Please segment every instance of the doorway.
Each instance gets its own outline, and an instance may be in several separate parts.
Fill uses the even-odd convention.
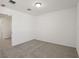
[[[11,29],[12,19],[12,17],[7,15],[1,14],[0,15],[0,48],[7,48],[11,47],[11,31],[12,33]]]

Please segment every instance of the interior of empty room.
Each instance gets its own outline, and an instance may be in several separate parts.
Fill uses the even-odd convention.
[[[52,57],[50,56],[55,57],[74,57],[79,56],[79,1],[77,0],[0,0],[0,40],[1,44],[0,42],[0,47],[2,50],[5,49],[6,52],[6,46],[8,50],[9,49],[7,52],[3,53],[9,57],[18,57],[18,51],[17,53],[11,52],[9,51],[14,51],[14,47],[15,49],[17,46],[21,48],[24,52],[25,46],[24,49],[23,48],[24,44],[29,46],[29,48],[25,47],[28,48],[26,50],[30,53],[26,55],[27,54],[22,54],[23,57]],[[53,53],[51,52],[55,50],[54,48],[57,48],[63,51],[67,51],[65,52],[64,52],[57,51],[56,49],[56,53],[61,53],[60,55],[56,55],[58,56],[51,54]],[[45,53],[49,53],[47,52],[49,50],[51,51],[48,56],[47,54],[46,56],[46,54],[41,55],[43,51]],[[50,47],[47,51],[46,49],[46,47]],[[15,56],[11,53],[13,53],[17,56]],[[20,54],[22,52],[21,50]],[[67,52],[70,54],[66,53]],[[20,48],[16,48],[18,49]],[[40,50],[41,52],[39,52]],[[10,52],[10,56],[9,54]],[[3,42],[5,43],[2,43]],[[51,45],[52,44],[54,45]],[[21,47],[22,45],[22,48]],[[60,46],[62,47],[59,47]],[[32,47],[34,48],[31,48]],[[53,47],[53,50],[52,48]],[[61,55],[63,56],[60,56]]]

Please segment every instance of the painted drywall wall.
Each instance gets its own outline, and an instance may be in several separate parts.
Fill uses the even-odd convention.
[[[0,37],[1,35],[2,39],[6,39],[11,37],[11,17],[7,16],[2,16],[1,18],[0,16],[0,20],[1,22],[0,23],[1,27],[0,25],[1,32],[0,35],[1,33]]]
[[[2,27],[1,29],[2,25],[2,18],[0,18],[0,42],[2,39]]]
[[[78,1],[77,10],[77,50],[79,56],[79,3]]]
[[[13,10],[6,8],[0,7],[0,13],[4,14],[8,14],[8,15],[12,16],[12,45],[15,45],[23,43],[30,40],[35,39],[41,40],[54,43],[56,44],[67,45],[65,46],[75,47],[76,40],[75,40],[76,38],[75,33],[76,35],[75,31],[76,33],[75,29],[76,23],[75,25],[76,14],[75,16],[76,12],[76,8],[72,8],[64,10],[57,11],[49,13],[39,16],[33,16],[29,15],[26,13],[22,13],[18,11]]]
[[[76,23],[76,19],[75,21],[76,17],[76,8],[69,8],[71,9],[67,9],[53,12],[39,16],[38,17],[37,22],[37,26],[36,30],[37,28],[36,32],[37,30],[36,35],[36,39],[45,41],[50,42],[57,44],[65,45],[66,46],[75,47],[76,46],[75,42],[76,44],[76,34],[75,36],[76,32],[76,28],[75,30]]]
[[[12,44],[13,46],[19,44],[23,43],[27,41],[32,40],[32,34],[33,36],[32,31],[32,21],[33,23],[32,19],[33,21],[32,16],[28,15],[27,13],[23,13],[18,11],[12,10],[4,7],[0,7],[0,13],[2,14],[6,14],[10,16],[12,16]]]

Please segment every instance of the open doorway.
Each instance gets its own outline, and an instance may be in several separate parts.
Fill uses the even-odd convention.
[[[12,17],[7,15],[1,14],[0,15],[0,48],[7,48],[11,47],[11,27],[12,21]]]

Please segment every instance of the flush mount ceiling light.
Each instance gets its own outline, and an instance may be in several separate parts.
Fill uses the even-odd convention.
[[[33,0],[33,5],[34,7],[39,8],[43,6],[43,2],[40,0]]]
[[[16,3],[15,0],[9,0],[10,3],[15,4]]]
[[[26,10],[30,11],[33,10],[29,8]]]
[[[5,4],[1,4],[2,8],[3,7],[7,6]]]
[[[42,4],[43,3],[37,2],[35,3],[35,7],[40,8]]]

